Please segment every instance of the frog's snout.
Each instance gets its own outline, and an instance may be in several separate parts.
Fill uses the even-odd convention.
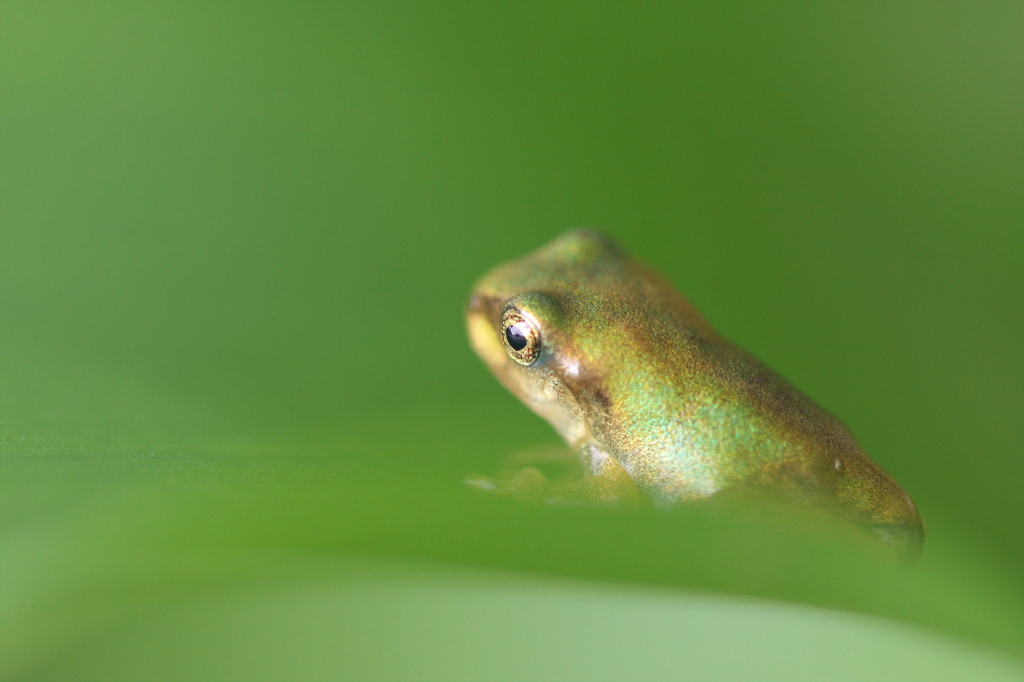
[[[467,331],[471,346],[480,358],[496,373],[501,372],[506,360],[506,353],[495,330],[495,326],[497,322],[499,302],[493,297],[477,291],[472,294],[467,302],[465,313]]]
[[[465,313],[467,319],[479,318],[485,321],[490,325],[495,326],[499,323],[501,312],[504,306],[504,299],[500,298],[494,293],[489,292],[485,290],[476,290],[470,296],[466,304]]]
[[[467,313],[471,313],[478,314],[484,310],[485,300],[481,294],[474,292],[470,297],[467,306]]]

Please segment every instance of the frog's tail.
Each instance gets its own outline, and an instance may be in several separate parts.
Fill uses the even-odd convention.
[[[910,563],[915,562],[922,552],[925,534],[924,524],[915,504],[904,490],[877,465],[861,452],[855,455],[835,460],[835,493],[840,512],[891,547],[903,558]]]
[[[918,525],[886,524],[880,524],[868,527],[868,531],[889,545],[906,561],[910,564],[916,563],[923,549],[925,532],[923,526],[918,518]]]

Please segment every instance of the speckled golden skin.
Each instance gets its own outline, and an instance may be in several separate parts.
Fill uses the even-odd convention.
[[[725,489],[767,490],[794,501],[832,509],[888,543],[902,556],[912,559],[919,555],[925,534],[916,507],[899,485],[866,456],[842,424],[756,360],[720,337],[689,303],[664,280],[599,233],[582,230],[569,233],[521,259],[497,267],[477,283],[466,312],[471,345],[502,383],[556,428],[582,460],[585,474],[580,483],[547,492],[548,497],[612,500],[641,494],[657,506],[670,506],[706,498]],[[502,316],[510,309],[536,327],[540,338],[540,356],[527,367],[513,360],[503,339]]]

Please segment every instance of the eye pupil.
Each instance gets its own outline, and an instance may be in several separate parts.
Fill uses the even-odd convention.
[[[520,328],[519,324],[509,326],[506,330],[506,338],[510,347],[517,351],[523,350],[527,345],[527,337]]]

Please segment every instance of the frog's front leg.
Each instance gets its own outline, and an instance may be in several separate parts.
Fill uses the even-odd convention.
[[[543,501],[555,504],[571,504],[634,505],[643,503],[645,498],[628,473],[612,458],[608,457],[590,467],[586,468],[581,478],[553,486],[547,492]]]
[[[587,466],[581,466],[580,456],[565,448],[551,449],[546,448],[518,453],[510,459],[510,464],[531,464],[531,466],[510,467],[505,469],[495,478],[473,476],[466,478],[466,483],[491,493],[512,496],[526,503],[573,504],[636,504],[643,501],[643,496],[632,479],[618,463],[607,457],[593,458],[585,451]]]

